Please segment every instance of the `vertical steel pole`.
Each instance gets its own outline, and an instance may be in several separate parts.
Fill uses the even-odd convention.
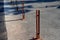
[[[14,5],[13,1],[14,2],[15,1],[11,0],[11,4]]]
[[[36,38],[33,37],[33,38],[29,40],[42,40],[40,37],[40,10],[36,10]]]
[[[36,39],[39,39],[40,37],[40,10],[36,10]]]
[[[12,4],[12,0],[11,0],[11,4]]]
[[[16,1],[16,10],[18,13],[18,4],[17,0]]]
[[[24,0],[22,0],[22,19],[25,19],[24,7]]]

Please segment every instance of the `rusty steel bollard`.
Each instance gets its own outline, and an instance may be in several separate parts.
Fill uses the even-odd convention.
[[[25,18],[24,7],[24,0],[20,1],[22,2],[22,9],[21,7],[22,11],[22,18],[19,20],[24,20]],[[18,11],[18,7],[17,0],[16,1],[16,6],[17,6],[16,10]]]
[[[42,40],[42,38],[40,36],[40,10],[36,10],[36,36],[35,40]]]
[[[40,37],[40,10],[36,10],[36,38],[39,39]]]
[[[36,10],[36,38],[33,37],[33,38],[29,40],[43,40],[41,39],[40,38],[40,10]]]
[[[24,0],[22,0],[22,20],[25,19],[24,7]]]

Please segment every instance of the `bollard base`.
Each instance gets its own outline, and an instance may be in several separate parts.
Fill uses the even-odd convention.
[[[38,38],[33,38],[29,40],[43,40],[40,38],[36,39]]]
[[[32,40],[36,40],[36,38],[31,38],[33,39],[29,39]]]

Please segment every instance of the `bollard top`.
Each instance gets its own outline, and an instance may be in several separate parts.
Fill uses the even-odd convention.
[[[40,15],[40,10],[36,10],[36,14],[37,16]]]
[[[36,11],[41,11],[38,9],[36,9]]]

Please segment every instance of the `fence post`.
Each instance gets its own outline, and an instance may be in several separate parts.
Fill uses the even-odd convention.
[[[22,19],[25,19],[24,7],[24,0],[22,0]]]

